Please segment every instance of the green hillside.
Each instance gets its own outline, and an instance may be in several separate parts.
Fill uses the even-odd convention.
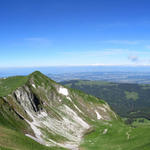
[[[76,150],[150,150],[150,140],[149,142],[150,134],[150,125],[149,121],[140,119],[136,121],[130,126],[125,124],[116,113],[112,111],[108,104],[104,101],[93,96],[74,89],[67,88],[53,81],[44,75],[37,71],[26,77],[13,77],[1,80],[1,85],[0,108],[0,150]],[[128,98],[138,97],[135,93],[128,94]],[[104,82],[100,85],[111,85]]]
[[[29,77],[19,76],[13,76],[15,77],[3,78],[5,79],[0,79],[0,97],[4,96],[8,96],[7,95],[12,93],[10,92],[13,92],[17,87],[21,86],[26,83],[26,82],[28,78]]]
[[[138,125],[138,122],[135,127],[131,127],[123,124],[123,123],[116,121],[115,122],[111,122],[111,124],[107,124],[97,125],[95,127],[95,132],[90,133],[90,134],[85,136],[85,138],[84,143],[80,146],[88,150],[149,150],[150,148],[150,141],[149,143],[150,134],[149,130],[150,128],[149,123],[146,123],[141,126]]]
[[[84,92],[95,96],[99,98],[103,99],[111,106],[113,110],[123,117],[129,117],[136,118],[143,117],[149,119],[150,119],[150,85],[148,84],[134,84],[118,83],[114,83],[102,81],[90,81],[74,80],[70,81],[65,81],[60,83],[68,87],[80,90]]]
[[[63,148],[57,147],[47,147],[38,143],[30,138],[24,135],[24,134],[17,131],[0,125],[0,150],[64,150]]]

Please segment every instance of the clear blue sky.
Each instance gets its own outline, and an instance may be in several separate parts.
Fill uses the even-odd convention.
[[[38,66],[83,65],[150,65],[150,0],[1,0],[0,3],[0,67],[15,67]]]

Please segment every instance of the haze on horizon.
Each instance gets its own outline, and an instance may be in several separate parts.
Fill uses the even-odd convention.
[[[150,19],[149,15],[150,13],[150,0],[95,0],[39,0],[6,0],[0,2],[0,16],[1,20],[0,27],[0,68],[12,67],[55,66],[123,66],[149,66],[150,64]]]

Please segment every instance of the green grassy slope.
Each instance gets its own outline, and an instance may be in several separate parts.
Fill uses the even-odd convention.
[[[53,147],[47,147],[36,142],[30,138],[21,133],[16,131],[9,128],[3,127],[5,126],[0,126],[0,150],[63,150],[63,148]]]
[[[0,79],[0,97],[6,96],[12,92],[17,88],[21,86],[26,83],[26,82],[28,78],[29,77],[19,76],[13,76],[15,77],[11,77],[4,79]]]
[[[150,136],[150,132],[147,132],[150,130],[150,126],[146,124],[141,127],[133,128],[124,124],[120,122],[110,122],[107,124],[101,123],[101,125],[98,123],[94,123],[94,128],[93,132],[89,133],[85,136],[83,141],[80,147],[81,150],[149,150],[150,148],[150,142],[149,140]],[[0,126],[0,150],[17,150],[15,149],[24,150],[63,150],[63,148],[53,147],[46,147],[40,144],[29,138],[18,132],[2,126]],[[105,129],[107,129],[107,133],[103,134]]]
[[[121,122],[119,122],[115,121],[108,124],[107,124],[95,125],[95,129],[93,133],[88,134],[84,137],[84,141],[81,145],[81,148],[84,150],[149,150],[150,148],[150,144],[149,137],[150,139],[150,134],[149,129],[150,131],[150,126],[147,124],[142,125],[144,126],[135,127],[131,127],[126,125]],[[107,133],[106,131],[107,129]]]
[[[119,83],[115,83],[100,81],[87,81],[74,80],[70,81],[65,81],[60,83],[68,87],[80,90],[86,93],[91,94],[97,97],[105,100],[113,109],[116,112],[120,115],[124,117],[131,117],[135,118],[144,117],[148,119],[150,119],[150,85],[146,85],[132,84]]]

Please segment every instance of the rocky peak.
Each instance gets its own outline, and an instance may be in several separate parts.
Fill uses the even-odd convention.
[[[14,91],[5,97],[5,101],[8,103],[9,107],[13,107],[14,112],[16,112],[17,116],[21,116],[24,122],[27,126],[23,127],[26,132],[25,135],[44,145],[49,146],[58,146],[70,149],[78,149],[78,146],[82,140],[82,138],[87,131],[92,128],[92,122],[111,121],[109,120],[118,119],[116,115],[110,108],[107,103],[99,99],[94,97],[75,90],[66,88],[52,80],[47,77],[40,72],[36,71],[26,77],[28,79],[25,83],[18,87],[14,89]],[[20,118],[14,117],[16,120]]]

